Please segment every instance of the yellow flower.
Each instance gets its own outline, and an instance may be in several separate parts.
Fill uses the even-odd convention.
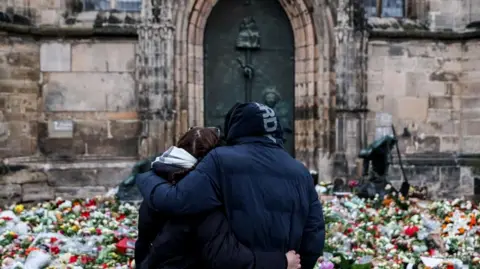
[[[24,208],[24,205],[20,204],[18,205],[16,205],[14,209],[14,210],[17,214],[21,214],[19,213],[23,212]]]
[[[80,228],[76,225],[74,225],[74,227],[73,225],[71,229],[75,232],[77,232],[79,229]]]

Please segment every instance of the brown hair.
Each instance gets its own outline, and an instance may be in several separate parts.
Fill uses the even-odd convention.
[[[199,161],[208,154],[209,151],[216,147],[219,143],[220,138],[218,134],[218,130],[214,128],[209,128],[195,127],[186,132],[179,140],[176,146],[183,149],[189,153],[193,156]],[[180,180],[184,177],[191,171],[196,167],[194,167],[175,172],[169,176],[169,180],[174,184]]]

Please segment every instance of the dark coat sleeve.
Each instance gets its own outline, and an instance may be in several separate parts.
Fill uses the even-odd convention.
[[[156,210],[173,214],[195,214],[205,212],[213,209],[221,205],[218,197],[217,170],[216,163],[211,151],[198,165],[194,170],[176,184],[172,185],[151,171],[138,175],[136,182],[140,192],[151,208]]]
[[[169,262],[175,259],[184,259],[185,251],[189,244],[193,236],[192,225],[188,222],[182,219],[175,219],[167,221],[164,226],[161,233],[158,234],[153,241],[150,249],[147,253],[146,257],[142,263],[137,265],[137,268],[141,269],[162,268]]]
[[[316,193],[313,183],[309,191],[310,204],[309,215],[303,232],[301,245],[299,253],[301,257],[301,269],[309,269],[313,268],[317,262],[318,258],[323,254],[323,250],[325,241],[325,225],[322,206],[319,200],[317,192]]]
[[[285,253],[277,252],[269,252],[253,251],[238,241],[232,231],[223,212],[219,211],[214,211],[204,218],[197,227],[196,232],[196,238],[199,249],[201,249],[201,257],[207,268],[218,269],[278,269],[287,268],[287,262]]]
[[[135,263],[140,264],[144,261],[147,256],[149,252],[151,243],[153,242],[157,235],[161,230],[161,226],[162,222],[157,218],[160,216],[154,216],[157,217],[156,222],[152,219],[154,212],[148,206],[145,201],[141,203],[139,210],[138,229],[138,236],[135,245]]]

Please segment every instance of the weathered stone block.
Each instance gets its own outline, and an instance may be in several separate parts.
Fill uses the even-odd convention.
[[[59,25],[61,20],[63,19],[63,18],[60,13],[60,10],[56,9],[44,9],[40,10],[40,18],[38,22],[38,25]]]
[[[475,96],[479,94],[480,92],[480,82],[465,82],[467,83],[463,87],[458,90],[458,93],[463,95],[464,96]]]
[[[3,93],[27,94],[33,93],[38,94],[39,90],[39,86],[37,81],[21,80],[3,79],[5,80],[0,80],[0,92]]]
[[[417,89],[417,92],[418,96],[424,97],[435,96],[442,96],[447,95],[446,93],[448,92],[447,87],[447,83],[440,81],[434,81],[429,80],[424,85],[423,83],[421,87]]]
[[[38,146],[41,153],[47,156],[54,157],[60,159],[71,160],[75,159],[75,156],[85,154],[87,151],[87,147],[82,140],[78,140],[69,138],[44,138],[39,140]]]
[[[105,195],[107,191],[106,187],[102,186],[85,186],[81,187],[56,187],[55,190],[55,195],[64,199],[86,198],[91,198],[98,195]]]
[[[419,96],[418,92],[423,91],[423,87],[428,83],[427,76],[425,72],[406,72],[405,77],[406,75],[406,96],[416,97]]]
[[[18,121],[10,122],[0,121],[0,157],[25,156],[34,154],[36,151],[36,139],[35,135],[36,131],[36,122],[26,122]]]
[[[453,101],[452,96],[430,96],[428,99],[428,108],[437,109],[452,109],[453,107]]]
[[[400,72],[403,73],[411,71],[414,71],[417,64],[417,58],[406,57],[402,56],[392,56],[390,57],[386,57],[386,64],[385,62],[386,70],[387,72],[392,71]]]
[[[75,123],[74,133],[74,137],[79,138],[94,138],[98,139],[107,138],[108,136],[108,130],[107,121],[98,121],[88,120],[90,121],[82,120],[76,120]]]
[[[35,69],[37,69],[40,67],[39,62],[39,55],[38,51],[32,50],[34,51],[16,51],[12,49],[12,51],[7,52],[1,56],[5,56],[6,64],[11,67],[27,67]]]
[[[424,133],[428,135],[444,136],[447,135],[456,135],[459,133],[458,131],[460,127],[460,122],[458,121],[443,121],[434,122],[436,121],[431,121],[429,122],[421,125],[419,131],[420,133]]]
[[[31,81],[39,81],[40,77],[40,70],[35,68],[27,67],[15,67],[15,68],[8,66],[3,66],[5,67],[0,67],[0,79],[24,80]]]
[[[53,188],[46,183],[28,183],[22,185],[22,201],[27,202],[34,201],[38,201],[53,200],[55,196],[55,193]]]
[[[97,72],[129,72],[134,71],[135,65],[135,43],[122,43],[83,43],[72,45],[72,71]]]
[[[396,109],[397,113],[396,114],[398,118],[402,119],[406,119],[418,121],[423,121],[427,118],[428,104],[428,99],[419,97],[418,98],[414,97],[400,97],[396,99]]]
[[[139,135],[141,131],[141,122],[137,120],[117,120],[115,121],[110,121],[108,122],[109,130],[109,135],[114,138],[120,139],[133,138],[137,138]]]
[[[475,120],[480,119],[480,109],[464,109],[466,110],[462,110],[462,120]]]
[[[7,200],[16,199],[20,199],[22,194],[22,190],[21,185],[17,184],[0,184],[0,200],[4,199]]]
[[[462,80],[464,83],[475,82],[480,82],[480,71],[473,71],[469,72],[464,72],[462,76]]]
[[[478,136],[474,136],[470,137],[464,137],[462,140],[461,147],[461,151],[464,153],[476,153],[480,152],[480,137]]]
[[[131,172],[133,167],[133,164],[120,168],[115,168],[101,169],[98,171],[97,178],[97,184],[101,186],[104,186],[108,188],[115,187],[117,186],[130,175]]]
[[[132,138],[118,139],[114,138],[108,139],[104,139],[92,138],[87,140],[83,140],[87,148],[87,153],[91,155],[97,155],[117,157],[132,157],[138,155],[138,138],[134,137]]]
[[[50,170],[47,172],[49,185],[56,187],[75,187],[90,186],[96,186],[97,169],[76,169],[74,168],[66,170]]]
[[[418,141],[418,152],[425,153],[439,152],[440,150],[440,137],[436,136],[427,136],[422,139]]]
[[[136,109],[135,86],[134,80],[132,75],[128,73],[50,73],[45,76],[46,83],[43,88],[44,92],[44,106],[47,111],[127,111]]]
[[[394,71],[386,70],[383,75],[383,79],[385,82],[389,82],[384,85],[384,93],[389,96],[393,97],[406,96],[406,78],[405,73],[398,72]],[[391,86],[394,85],[393,87]]]
[[[456,111],[448,109],[428,109],[427,117],[427,121],[430,122],[439,122],[456,121],[460,120],[460,115],[458,111]]]
[[[461,103],[462,101],[462,108],[465,109],[476,109],[480,108],[480,96],[475,97],[470,97],[462,98]],[[478,93],[479,95],[480,95],[480,93]]]
[[[96,164],[90,168],[77,168],[73,167],[70,169],[59,169],[51,170],[47,171],[49,184],[56,187],[74,187],[78,188],[84,186],[100,186],[108,188],[118,186],[118,184],[128,177],[134,164],[133,161],[132,163],[128,163],[124,166],[108,167],[108,163],[103,164]]]
[[[459,144],[459,140],[458,136],[443,136],[445,137],[441,137],[440,144],[440,152],[459,152],[460,149]]]
[[[40,68],[42,72],[66,72],[71,70],[71,45],[68,43],[50,42],[41,44],[40,53]]]
[[[48,179],[46,174],[42,172],[37,172],[25,170],[22,170],[17,172],[5,175],[1,177],[0,178],[0,184],[17,184],[34,183],[38,183],[47,182],[47,178]]]
[[[463,124],[464,134],[468,136],[473,136],[480,135],[480,122],[479,120],[475,120],[465,121]]]

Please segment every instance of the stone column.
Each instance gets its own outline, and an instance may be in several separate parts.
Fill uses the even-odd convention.
[[[364,76],[366,67],[365,64],[365,31],[363,27],[359,27],[364,23],[364,13],[362,7],[355,0],[339,0],[337,11],[337,24],[335,28],[336,54],[335,70],[336,74],[336,119],[335,123],[336,129],[336,151],[334,159],[333,175],[336,177],[345,177],[351,175],[355,168],[355,160],[365,138],[363,125],[365,121],[365,100],[363,92],[365,88],[365,81]]]
[[[174,81],[173,74],[174,69],[173,64],[173,38],[174,34],[173,17],[173,0],[144,0],[142,6],[141,23],[138,28],[139,39],[137,61],[137,66],[139,113],[142,121],[143,129],[140,140],[139,153],[141,158],[158,154],[174,143],[175,111],[175,101],[173,91],[173,85]]]

